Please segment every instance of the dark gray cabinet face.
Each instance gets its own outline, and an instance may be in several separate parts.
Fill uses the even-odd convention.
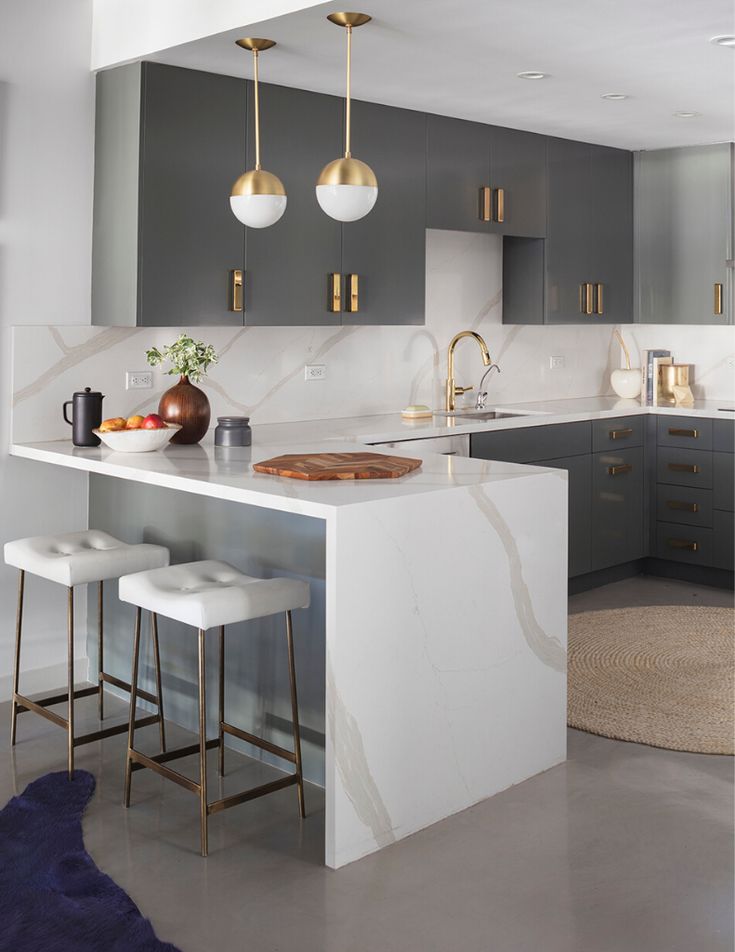
[[[591,492],[592,486],[590,454],[543,461],[537,461],[535,465],[564,469],[568,472],[568,576],[572,577],[589,572],[591,567],[590,535],[591,513]]]
[[[658,521],[705,527],[712,527],[712,491],[708,489],[698,489],[687,487],[659,484],[656,488],[656,517]]]
[[[233,78],[146,62],[142,67],[142,84],[138,269],[138,325],[241,325],[242,314],[228,311],[228,270],[243,268],[243,227],[230,212],[229,197],[233,182],[244,169],[246,99],[244,82]]]
[[[263,167],[281,178],[287,194],[287,209],[276,225],[261,229],[246,228],[245,263],[245,325],[340,325],[342,315],[328,311],[328,274],[341,271],[341,224],[323,213],[317,202],[315,188],[317,179],[324,165],[342,154],[342,101],[337,98],[269,84],[261,84],[261,159]],[[249,130],[247,168],[254,165],[254,136]]]
[[[719,512],[714,512],[713,537],[713,563],[715,567],[732,571],[735,567],[735,537],[733,512]]]
[[[480,219],[479,189],[490,186],[490,150],[487,126],[478,123],[432,115],[428,115],[427,123],[427,228],[481,232],[489,232],[489,223]]]
[[[656,532],[655,554],[658,558],[690,564],[709,566],[713,565],[713,529],[658,522]]]
[[[643,451],[640,447],[618,451],[609,451],[593,454],[592,473],[592,504],[591,561],[593,571],[641,558],[643,554],[643,504],[644,482]]]
[[[473,434],[471,438],[471,456],[475,458],[523,463],[534,463],[541,459],[561,458],[589,453],[591,449],[591,424],[586,422],[541,426],[524,427]]]
[[[490,146],[490,178],[488,183],[493,190],[503,189],[504,222],[491,222],[490,230],[496,233],[520,237],[541,238],[546,237],[546,204],[547,198],[546,153],[546,137],[524,131],[488,126]]]
[[[358,275],[358,312],[342,312],[342,324],[423,324],[425,319],[426,245],[426,116],[422,113],[357,101],[352,104],[352,151],[354,156],[368,163],[376,174],[379,190],[377,201],[371,212],[362,220],[342,224],[342,273]]]
[[[711,449],[713,444],[713,421],[707,418],[662,415],[658,417],[657,428],[657,437],[659,446],[672,446],[684,449],[705,450]]]
[[[633,287],[633,200],[632,153],[622,150],[597,146],[590,146],[591,208],[593,237],[591,249],[591,273],[588,279],[595,284],[595,303],[599,312],[590,318],[596,323],[631,323],[634,318]]]
[[[684,449],[677,447],[659,446],[657,452],[657,483],[711,489],[712,485],[712,452],[705,450]]]
[[[713,505],[715,509],[728,511],[732,511],[735,507],[735,456],[731,453],[713,452]]]

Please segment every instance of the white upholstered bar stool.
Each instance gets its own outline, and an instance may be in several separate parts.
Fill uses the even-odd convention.
[[[88,530],[74,533],[26,538],[7,542],[4,547],[5,563],[19,569],[19,577],[11,713],[11,746],[16,744],[17,716],[31,710],[67,731],[67,764],[70,777],[74,770],[74,747],[126,731],[129,725],[121,724],[78,736],[74,732],[74,699],[97,694],[100,721],[104,716],[103,692],[105,682],[130,692],[130,685],[104,671],[103,608],[104,581],[115,579],[126,573],[166,566],[169,562],[169,550],[163,546],[148,544],[127,544],[102,531]],[[68,591],[67,614],[67,692],[34,700],[19,694],[19,683],[25,583],[26,573],[38,576],[66,587]],[[98,583],[98,684],[90,687],[74,690],[74,586],[93,582]],[[138,691],[139,696],[158,705],[158,713],[138,720],[139,727],[158,722],[162,748],[166,749],[161,702],[161,682],[157,630],[152,629],[158,696]],[[67,718],[63,717],[47,708],[67,702]]]
[[[247,576],[226,563],[211,560],[182,564],[126,576],[120,579],[119,598],[137,606],[131,684],[131,712],[136,698],[142,609],[152,612],[153,620],[159,614],[198,630],[199,744],[151,756],[146,755],[134,748],[135,717],[130,717],[124,796],[124,806],[130,806],[132,771],[146,767],[199,796],[201,855],[208,855],[208,815],[296,784],[300,816],[305,816],[300,738],[291,610],[309,607],[310,593],[308,583],[290,578],[259,579]],[[293,752],[276,745],[225,721],[224,667],[225,663],[225,626],[285,612],[293,730]],[[294,764],[295,771],[274,781],[210,802],[207,797],[206,750],[219,747],[219,774],[224,775],[224,734],[234,736]],[[219,628],[218,738],[207,741],[205,644],[207,629]],[[167,762],[199,752],[199,783],[167,766]]]

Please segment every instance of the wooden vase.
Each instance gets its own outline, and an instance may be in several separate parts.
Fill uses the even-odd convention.
[[[182,375],[178,383],[165,392],[160,399],[158,413],[167,422],[179,424],[183,427],[172,439],[171,443],[186,444],[198,443],[207,432],[211,417],[211,407],[207,396],[202,390],[191,383],[186,375]]]

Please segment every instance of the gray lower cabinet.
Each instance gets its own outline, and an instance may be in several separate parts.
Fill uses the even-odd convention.
[[[587,573],[591,570],[591,535],[590,530],[592,514],[591,506],[592,500],[592,457],[589,454],[557,459],[536,461],[535,465],[567,470],[568,476],[568,576],[573,577]]]
[[[662,324],[724,324],[733,322],[733,144],[721,144],[649,151],[635,154],[636,309],[639,322]]]
[[[591,570],[597,570],[639,559],[644,555],[644,477],[643,450],[641,446],[617,451],[606,451],[592,454],[591,558]]]

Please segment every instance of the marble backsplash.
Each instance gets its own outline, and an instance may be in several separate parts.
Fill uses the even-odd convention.
[[[195,335],[213,344],[221,357],[203,385],[212,403],[213,415],[249,414],[255,424],[389,412],[417,402],[441,407],[447,344],[457,331],[468,328],[481,332],[502,372],[490,376],[489,404],[592,396],[610,393],[608,372],[622,361],[611,326],[503,326],[502,321],[502,245],[499,237],[430,230],[427,234],[426,325],[421,327],[344,326],[339,328],[313,327],[190,328]],[[86,385],[105,393],[104,416],[155,411],[160,395],[175,379],[154,370],[154,390],[125,391],[125,372],[146,369],[145,349],[172,341],[180,329],[21,325],[14,328],[12,439],[17,442],[51,440],[71,435],[61,417],[61,404]],[[693,364],[695,397],[735,401],[735,372],[730,364],[735,350],[735,329],[728,327],[626,325],[622,329],[635,363],[641,348],[669,348],[677,361]],[[456,378],[461,385],[477,385],[483,369],[477,349],[471,341],[462,341],[457,349]],[[326,379],[306,382],[304,364],[326,364]],[[550,370],[549,357],[564,356],[565,366]]]

